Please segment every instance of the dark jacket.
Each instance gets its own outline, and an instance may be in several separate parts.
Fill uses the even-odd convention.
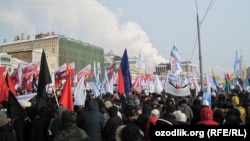
[[[49,141],[49,133],[48,135],[49,124],[52,117],[52,112],[50,108],[48,107],[41,107],[39,111],[39,116],[35,118],[32,122],[31,129],[31,141]]]
[[[62,120],[62,130],[57,134],[55,136],[53,140],[54,141],[88,141],[89,139],[89,138],[86,132],[77,126],[76,121],[76,117],[77,113],[67,110],[65,111],[64,111],[61,118]]]
[[[13,127],[9,124],[7,124],[1,127],[0,128],[0,141],[17,141],[17,138],[15,132],[14,134],[14,130]]]
[[[174,116],[168,113],[165,113],[159,118],[158,119],[156,122],[156,125],[178,125],[180,124],[176,121]]]
[[[77,118],[77,126],[81,128],[82,129],[87,132],[90,141],[100,141],[102,140],[102,136],[104,125],[104,118],[102,114],[99,110],[99,107],[97,101],[93,100],[92,100],[90,102],[89,100],[88,110],[84,112],[80,115]]]
[[[104,131],[103,134],[104,132],[105,141],[116,141],[116,131],[119,126],[122,125],[122,119],[117,115],[118,109],[116,106],[113,106],[108,109],[108,114],[109,112],[110,117],[105,125],[104,130]]]
[[[137,120],[136,121],[136,122],[140,128],[143,132],[145,135],[146,131],[146,126],[149,118],[151,114],[151,112],[153,108],[152,109],[151,105],[147,104],[145,104],[142,109],[142,114],[138,116]]]

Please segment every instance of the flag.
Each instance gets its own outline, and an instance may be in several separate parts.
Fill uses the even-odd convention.
[[[243,88],[242,86],[243,90],[247,90],[246,89],[249,85],[249,81],[248,80],[246,71],[243,71],[243,77],[242,75],[243,84]]]
[[[132,91],[132,85],[130,71],[129,62],[127,53],[127,49],[125,49],[122,57],[118,73],[118,92],[121,94],[125,94],[123,93],[127,94]]]
[[[96,67],[97,71],[96,69],[97,73],[101,74],[101,69],[100,62],[97,63],[97,69]]]
[[[143,56],[142,51],[141,49],[138,56],[138,57],[136,61],[136,67],[140,68],[144,70],[145,70],[145,65]]]
[[[236,70],[239,65],[241,61],[240,56],[239,58],[237,50],[235,54],[234,65],[234,70]]]
[[[104,76],[102,83],[101,92],[102,94],[106,94],[108,91],[108,80],[107,71],[105,71]]]
[[[5,78],[7,86],[14,96],[16,96],[16,91],[12,80],[9,74],[8,75],[8,71]]]
[[[75,89],[74,93],[74,97],[75,101],[74,100],[74,105],[83,105],[83,106],[85,105],[86,97],[86,88],[84,83],[85,81],[85,77],[83,76],[80,80]]]
[[[0,66],[0,102],[4,102],[3,101],[8,99],[9,92],[8,91],[8,86],[7,85],[3,74],[6,68],[5,66]]]
[[[206,81],[207,85],[204,89],[203,91],[202,100],[207,100],[209,104],[210,108],[212,106],[212,102],[211,97],[212,96],[211,91],[211,86],[210,81],[208,75],[206,75]]]
[[[181,61],[178,49],[175,43],[173,47],[172,47],[170,60],[171,66],[171,71],[174,75],[175,74],[179,75],[182,71],[181,65]]]
[[[115,64],[113,64],[108,68],[107,69],[107,76],[109,81],[113,78],[115,77],[113,77],[115,72],[114,73]]]
[[[24,113],[24,111],[17,99],[11,91],[9,91],[9,94],[7,108],[7,112],[9,116],[12,120],[15,118],[16,118],[22,114]]]
[[[226,74],[224,74],[225,79],[224,90],[225,93],[231,93],[231,86],[229,80],[228,82],[228,78]]]
[[[77,82],[79,82],[82,76],[85,76],[86,79],[87,76],[91,76],[92,78],[93,72],[91,70],[91,64],[89,64],[83,68],[73,76],[76,77]]]
[[[212,75],[213,83],[217,86],[219,87],[219,83],[217,77],[217,76],[214,72],[212,68]]]
[[[155,84],[155,91],[157,94],[161,94],[162,90],[163,92],[163,87],[162,83],[159,78],[157,74],[155,77],[154,86]]]
[[[66,82],[64,85],[61,96],[59,101],[59,105],[60,104],[64,106],[69,110],[73,111],[74,110],[73,99],[72,94],[71,79],[70,69],[70,65],[68,62],[67,66],[67,70],[66,68],[67,73],[67,77]]]
[[[57,88],[59,87],[61,81],[67,78],[66,73],[66,63],[64,63],[64,64],[58,67],[55,71],[53,78],[54,83],[54,87]],[[74,75],[76,71],[75,64],[75,62],[71,62],[70,64],[71,68],[71,75]]]
[[[43,106],[47,106],[46,101],[48,97],[46,91],[46,85],[52,83],[51,77],[50,75],[49,68],[47,62],[45,51],[43,49],[40,63],[40,69],[38,81],[38,85],[36,101],[36,108],[37,110],[41,108]]]

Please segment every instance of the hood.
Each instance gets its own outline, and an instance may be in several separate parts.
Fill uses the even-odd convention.
[[[88,111],[99,111],[99,107],[98,102],[94,100],[90,100],[89,102],[89,106]]]
[[[207,106],[208,107],[203,107],[201,110],[200,114],[201,120],[213,120],[213,112],[211,108]]]
[[[142,113],[145,114],[150,115],[153,108],[149,105],[148,104],[144,104],[146,105],[143,105],[142,109]]]
[[[113,107],[108,108],[108,112],[110,116],[110,117],[114,117],[117,116],[118,108],[115,106],[111,106]]]

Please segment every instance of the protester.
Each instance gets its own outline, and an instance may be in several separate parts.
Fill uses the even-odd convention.
[[[208,106],[208,102],[207,101],[203,101],[203,106],[200,113],[201,121],[200,120],[197,124],[196,122],[196,125],[219,125],[219,123],[213,120],[213,112],[211,108],[211,107]]]
[[[156,124],[157,121],[160,116],[160,111],[157,109],[153,109],[151,112],[151,114],[149,118],[146,126],[146,130],[145,134],[146,140],[149,140],[149,135],[151,126]]]
[[[178,125],[189,125],[188,121],[187,123],[187,118],[186,114],[182,112],[179,110],[177,110],[175,116],[176,121],[180,124]]]
[[[193,119],[193,112],[190,106],[189,106],[187,101],[186,98],[182,98],[179,102],[177,108],[179,110],[186,115],[187,119],[187,123],[190,124],[192,119]]]
[[[166,113],[163,113],[158,119],[156,123],[156,125],[178,125],[180,124],[176,121],[175,117],[176,111],[176,105],[172,104],[168,104],[166,107]]]
[[[4,112],[0,111],[0,141],[17,141],[17,137],[16,135],[13,127],[10,123],[11,120],[7,116]]]
[[[80,115],[77,118],[77,126],[86,131],[89,137],[89,141],[102,141],[103,136],[104,120],[103,114],[99,111],[99,106],[97,101],[93,99],[94,100],[90,100],[88,104],[88,110],[84,112]]]
[[[31,130],[31,141],[48,141],[50,140],[48,131],[49,127],[50,120],[52,119],[52,112],[50,108],[46,106],[42,107],[41,107],[38,112],[38,116],[32,121]]]
[[[116,131],[119,126],[122,125],[122,119],[118,116],[117,111],[118,113],[118,108],[115,106],[111,106],[113,107],[109,107],[107,110],[110,116],[110,117],[104,127],[103,133],[105,140],[106,141],[115,141]]]
[[[89,138],[86,132],[77,126],[76,122],[77,114],[75,112],[67,110],[64,110],[62,114],[62,129],[58,134],[57,133],[53,141],[89,141]]]
[[[135,124],[132,123],[130,124],[119,126],[116,132],[116,141],[143,141],[144,137],[144,134],[139,127]]]

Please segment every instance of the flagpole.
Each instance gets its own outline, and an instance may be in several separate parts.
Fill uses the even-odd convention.
[[[201,91],[203,91],[203,75],[202,60],[201,48],[200,35],[200,25],[199,21],[198,8],[197,1],[195,0],[196,4],[197,16],[197,26],[198,38],[199,52],[199,57],[200,71],[200,77],[201,87]]]

